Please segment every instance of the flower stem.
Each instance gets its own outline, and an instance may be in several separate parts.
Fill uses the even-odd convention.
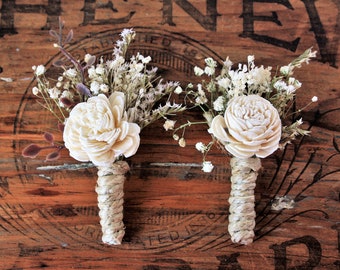
[[[231,170],[231,191],[229,199],[230,206],[229,209],[229,223],[228,228],[232,242],[247,245],[253,242],[256,212],[255,211],[255,199],[254,192],[258,171],[261,167],[261,162],[259,158],[239,158],[235,157],[230,160]]]
[[[98,197],[98,202],[100,221],[102,228],[102,241],[107,244],[112,245],[120,245],[125,232],[125,227],[123,221],[123,213],[124,189],[125,173],[130,169],[126,161],[117,161],[110,167],[98,167],[98,177],[96,189]]]

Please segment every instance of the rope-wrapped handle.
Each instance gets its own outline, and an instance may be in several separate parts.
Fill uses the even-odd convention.
[[[98,202],[100,222],[102,229],[102,241],[107,244],[112,245],[120,245],[125,233],[125,227],[123,221],[124,184],[126,178],[125,174],[129,171],[129,165],[124,161],[117,161],[109,167],[98,167],[98,176],[96,190],[98,197]]]
[[[231,168],[231,191],[229,199],[230,206],[229,209],[229,221],[228,230],[231,236],[232,242],[246,245],[253,242],[256,212],[255,211],[255,199],[254,192],[258,171],[261,167],[261,162],[259,158],[246,158],[244,159],[233,157],[230,162]]]

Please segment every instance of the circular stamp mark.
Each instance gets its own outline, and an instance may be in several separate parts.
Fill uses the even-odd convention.
[[[203,65],[205,58],[210,57],[217,59],[221,59],[217,54],[199,42],[194,40],[187,36],[162,30],[139,27],[135,27],[136,38],[129,48],[127,55],[128,57],[138,52],[145,56],[151,56],[152,60],[151,65],[157,67],[161,76],[167,80],[180,81],[184,83],[194,80],[193,70],[195,66]],[[127,243],[136,250],[169,250],[181,248],[202,238],[207,229],[222,217],[213,213],[204,214],[195,212],[190,214],[183,215],[176,213],[161,229],[156,228],[147,232],[141,237],[127,233]],[[37,125],[46,127],[55,125],[55,119],[51,116],[45,114],[32,98],[31,90],[34,83],[33,81],[27,88],[19,106],[14,126],[14,134],[38,134]],[[66,210],[43,209],[40,215],[50,223],[54,229],[63,234],[64,242],[70,244],[74,242],[90,243],[91,247],[101,248],[101,235],[100,226],[77,224],[73,229],[63,224],[58,217]],[[105,60],[110,58],[116,42],[122,29],[114,29],[92,34],[70,45],[68,49],[75,57],[81,59],[87,53],[101,57]],[[67,205],[67,213],[71,212],[76,216],[97,216],[97,210],[95,206],[75,206]],[[30,166],[39,166],[35,161],[30,165],[18,152],[16,162],[18,171],[23,172],[29,171]],[[40,176],[19,173],[22,182],[41,180]],[[16,140],[12,143],[17,152],[25,146],[26,142]],[[61,56],[57,55],[44,64],[49,71],[53,69],[52,63]],[[56,179],[67,178],[67,173],[57,172],[50,176]],[[40,236],[54,242],[51,232],[42,232]],[[25,227],[25,219],[22,219],[22,226]],[[159,218],[157,213],[151,220]],[[69,188],[74,189],[70,181]],[[37,118],[37,114],[44,115]]]

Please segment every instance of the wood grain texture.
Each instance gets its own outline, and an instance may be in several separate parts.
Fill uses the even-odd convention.
[[[263,1],[257,0],[209,1],[187,0],[77,1],[55,0],[1,0],[0,5],[0,150],[0,269],[33,269],[38,268],[61,269],[194,269],[279,269],[340,269],[340,158],[339,43],[340,3],[335,0],[314,1],[310,0]],[[193,147],[197,141],[209,142],[209,137],[204,127],[193,127],[187,139],[187,148],[180,148],[169,133],[165,133],[160,122],[146,128],[141,135],[141,145],[137,154],[128,160],[131,167],[125,186],[124,221],[126,225],[126,235],[121,246],[111,247],[102,244],[95,190],[96,168],[90,167],[76,170],[58,169],[44,170],[40,167],[76,163],[63,150],[63,159],[53,163],[44,163],[44,156],[32,160],[21,157],[21,150],[31,142],[43,143],[42,132],[57,130],[52,116],[37,105],[31,91],[33,84],[32,65],[45,64],[51,72],[51,64],[58,56],[47,30],[56,27],[59,15],[66,23],[66,28],[75,30],[75,38],[69,49],[75,54],[83,55],[87,52],[109,56],[121,29],[134,27],[138,35],[130,53],[140,51],[153,57],[153,62],[167,79],[188,82],[194,80],[192,70],[195,65],[203,65],[205,57],[212,57],[221,61],[228,56],[235,62],[245,61],[248,54],[255,54],[255,64],[274,67],[288,63],[312,45],[318,52],[317,59],[296,72],[296,76],[303,84],[297,99],[297,107],[304,107],[314,95],[319,97],[318,103],[310,106],[303,113],[304,125],[313,133],[262,161],[263,167],[255,189],[257,220],[255,242],[249,246],[232,245],[227,231],[230,184],[229,158],[215,148],[208,157],[216,164],[213,173],[205,174],[200,170],[201,155]],[[295,200],[295,208],[272,212],[270,205],[277,194]],[[199,119],[198,111],[183,114],[181,119]]]

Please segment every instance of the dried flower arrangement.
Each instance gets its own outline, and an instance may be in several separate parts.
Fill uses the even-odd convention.
[[[261,159],[270,155],[278,149],[283,147],[300,135],[306,135],[310,132],[302,128],[302,119],[296,116],[304,107],[294,112],[292,108],[297,90],[303,85],[293,76],[294,68],[300,68],[302,64],[309,63],[310,59],[316,56],[316,52],[310,48],[290,63],[281,67],[272,78],[272,67],[255,66],[253,55],[248,56],[247,64],[238,64],[237,69],[232,68],[233,64],[228,57],[223,64],[219,74],[217,74],[217,62],[211,58],[205,59],[205,68],[194,67],[195,75],[204,78],[195,87],[193,83],[189,83],[185,89],[179,88],[175,92],[185,94],[184,100],[187,107],[200,107],[205,121],[201,122],[188,122],[175,128],[175,120],[167,119],[163,127],[167,130],[173,130],[173,136],[180,146],[185,147],[184,130],[194,124],[207,124],[207,130],[212,136],[211,142],[207,144],[198,141],[195,148],[203,154],[203,171],[210,173],[214,167],[211,161],[206,160],[206,156],[213,145],[217,144],[223,151],[232,156],[230,161],[231,169],[231,192],[229,198],[229,224],[228,229],[233,242],[247,245],[253,242],[256,213],[254,209],[255,198],[254,193],[258,172],[261,167]],[[293,120],[289,125],[285,125],[291,115]],[[313,96],[310,103],[317,101],[317,97]]]
[[[34,144],[27,146],[22,153],[24,157],[34,158],[43,150],[52,148],[52,152],[47,155],[46,160],[54,160],[59,158],[62,149],[67,148],[71,157],[81,162],[92,162],[98,169],[98,177],[96,189],[103,236],[102,242],[112,245],[120,245],[125,232],[123,221],[123,187],[126,173],[129,169],[128,163],[124,159],[133,156],[138,150],[140,143],[140,133],[143,128],[159,119],[183,110],[183,106],[170,101],[171,93],[180,86],[178,82],[164,82],[161,77],[157,75],[157,68],[148,66],[151,60],[150,56],[144,56],[138,53],[126,60],[127,50],[136,33],[131,29],[124,29],[121,33],[121,39],[117,41],[111,59],[104,61],[102,57],[97,61],[94,55],[86,54],[83,59],[75,59],[67,49],[66,45],[70,43],[73,37],[73,30],[69,31],[68,35],[63,40],[62,31],[65,24],[60,20],[58,32],[51,29],[50,34],[58,40],[55,45],[65,58],[56,61],[54,65],[60,68],[60,73],[56,80],[45,77],[46,69],[44,65],[33,66],[34,73],[38,84],[31,89],[40,104],[54,115],[63,134],[64,145],[55,143],[53,135],[49,133],[44,134],[45,140],[51,144],[44,147]],[[160,99],[168,97],[166,101],[162,103]]]

